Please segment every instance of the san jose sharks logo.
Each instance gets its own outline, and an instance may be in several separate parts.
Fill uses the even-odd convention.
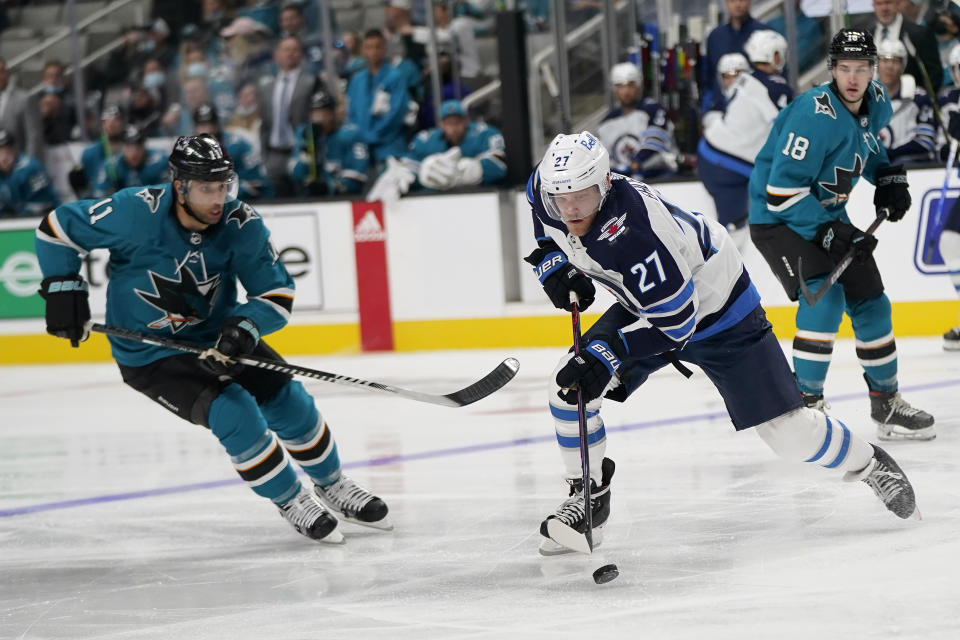
[[[162,188],[145,188],[134,194],[142,199],[143,199],[152,213],[156,213],[159,207],[161,198],[166,190]]]
[[[237,223],[238,227],[241,228],[249,221],[260,217],[258,213],[249,205],[246,202],[227,214],[225,222],[227,225],[232,221]]]
[[[819,96],[814,98],[816,103],[815,114],[825,114],[836,120],[837,117],[828,93],[825,91]]]
[[[196,324],[206,319],[209,315],[219,292],[220,274],[199,281],[190,269],[183,264],[179,269],[175,279],[165,277],[152,271],[148,271],[154,291],[148,292],[134,289],[140,298],[162,312],[161,316],[149,324],[150,329],[161,329],[169,326],[174,334],[186,326]]]
[[[819,182],[819,185],[825,190],[834,194],[834,197],[820,202],[823,206],[842,203],[847,200],[855,182],[861,175],[863,167],[863,161],[859,154],[855,154],[854,166],[849,169],[838,166],[834,166],[834,183]]]
[[[626,212],[616,218],[612,218],[602,225],[602,233],[598,236],[598,240],[608,239],[612,242],[627,229],[624,223],[627,214]]]

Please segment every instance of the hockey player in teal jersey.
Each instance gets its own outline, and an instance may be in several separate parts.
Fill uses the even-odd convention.
[[[272,501],[299,533],[316,540],[341,542],[338,520],[320,502],[348,521],[383,529],[390,528],[385,503],[343,475],[332,432],[301,384],[285,374],[237,365],[229,358],[250,353],[279,360],[280,356],[260,338],[285,326],[293,305],[294,283],[270,242],[269,232],[253,207],[236,199],[237,179],[233,165],[213,136],[179,137],[169,158],[172,182],[125,189],[106,199],[80,201],[58,207],[43,219],[37,231],[36,249],[43,275],[40,292],[46,302],[47,331],[76,345],[87,337],[90,314],[86,283],[80,275],[80,255],[98,247],[110,250],[106,321],[111,325],[211,347],[200,358],[167,348],[110,337],[111,348],[124,382],[187,421],[207,427],[221,442],[238,474],[255,493]],[[289,459],[294,459],[311,479],[312,491],[303,488]],[[238,301],[238,282],[246,290],[246,303]]]
[[[146,136],[143,130],[134,125],[128,125],[124,131],[122,149],[108,161],[115,171],[101,173],[101,181],[93,187],[93,197],[107,196],[123,188],[154,184],[165,180],[167,176],[167,159],[163,152],[156,149],[147,148],[145,144]]]
[[[835,35],[829,49],[829,64],[834,80],[801,95],[778,115],[768,139],[758,155],[750,181],[750,222],[752,239],[793,301],[799,298],[793,352],[795,376],[807,405],[822,408],[824,382],[832,353],[834,338],[844,312],[850,316],[856,339],[856,349],[869,391],[872,416],[881,439],[934,439],[933,417],[905,402],[898,393],[897,358],[890,307],[872,252],[877,240],[851,225],[845,209],[849,194],[861,175],[876,185],[874,204],[894,222],[903,218],[911,203],[903,166],[890,166],[879,132],[888,124],[892,113],[889,97],[881,84],[872,80],[878,53],[869,32],[844,28]],[[850,248],[855,249],[855,260],[817,305],[811,307],[798,292],[797,262],[801,256],[807,285],[814,292]]]
[[[290,175],[298,191],[303,194],[316,196],[346,194],[359,194],[365,188],[369,166],[369,152],[362,133],[354,124],[338,124],[335,99],[323,89],[311,95],[310,108],[310,122],[299,126],[295,133],[296,142],[291,157]]]
[[[41,215],[60,203],[43,165],[35,158],[17,152],[16,141],[12,133],[5,129],[0,129],[0,217],[9,216],[26,216]]]

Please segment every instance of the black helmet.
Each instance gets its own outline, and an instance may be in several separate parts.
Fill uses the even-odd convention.
[[[828,52],[828,69],[833,69],[837,60],[869,60],[875,67],[877,59],[877,49],[872,36],[868,31],[857,29],[844,28],[837,32],[831,42]]]
[[[144,144],[146,139],[145,131],[137,126],[131,124],[126,126],[124,130],[123,139],[124,142],[130,144]]]
[[[217,139],[209,134],[201,134],[196,136],[182,136],[177,139],[169,159],[169,165],[173,180],[185,180],[194,179],[209,182],[225,182],[233,178],[234,164],[229,157],[225,155]]]
[[[335,109],[336,103],[333,97],[323,89],[320,89],[313,93],[310,100],[310,109]]]
[[[16,140],[14,135],[8,129],[0,128],[0,147],[11,146],[16,146]]]
[[[219,124],[218,115],[215,106],[211,103],[206,102],[199,104],[193,113],[193,120],[195,124],[210,123]]]

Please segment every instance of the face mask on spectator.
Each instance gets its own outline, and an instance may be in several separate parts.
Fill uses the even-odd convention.
[[[234,109],[234,113],[241,116],[246,116],[251,114],[257,109],[257,105],[253,104],[249,105],[238,105]]]
[[[144,52],[151,52],[155,50],[157,45],[155,41],[150,39],[147,39],[139,43],[138,47],[139,51]]]
[[[165,82],[165,74],[161,71],[151,71],[153,72],[146,73],[143,78],[143,85],[149,88],[159,88],[163,86]]]
[[[207,65],[202,62],[195,62],[188,65],[186,69],[186,73],[187,77],[205,77],[207,74]]]
[[[62,85],[52,84],[44,84],[42,89],[43,93],[51,94],[52,93],[58,93],[62,89]]]

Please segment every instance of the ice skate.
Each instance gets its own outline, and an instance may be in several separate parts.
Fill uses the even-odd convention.
[[[801,392],[804,404],[808,408],[816,410],[827,415],[827,410],[830,406],[824,399],[823,394],[813,394]]]
[[[863,470],[856,472],[847,472],[844,476],[844,481],[851,482],[860,480],[869,485],[874,492],[891,512],[903,519],[911,518],[920,519],[912,486],[904,473],[894,460],[882,449],[873,444],[874,456]]]
[[[956,326],[943,334],[943,349],[949,351],[956,351],[960,350],[960,326]]]
[[[327,507],[339,514],[345,521],[383,530],[392,530],[393,526],[388,517],[388,507],[382,500],[357,484],[345,475],[341,475],[340,479],[333,483],[322,487],[315,484],[314,489],[317,496]]]
[[[541,523],[540,532],[543,538],[539,547],[540,554],[547,556],[558,555],[580,550],[560,543],[552,538],[549,529],[553,528],[551,519],[576,533],[584,534],[586,527],[582,478],[568,478],[569,496],[557,509],[555,513],[549,516]],[[610,458],[604,458],[602,465],[602,486],[598,488],[591,478],[592,538],[594,549],[602,543],[602,529],[608,519],[610,511],[610,482],[615,470],[615,464]]]
[[[279,505],[278,508],[282,516],[300,533],[309,538],[327,543],[337,544],[342,543],[344,539],[337,526],[338,522],[336,518],[320,504],[316,500],[308,491],[302,490],[298,495],[284,505]]]
[[[882,440],[931,440],[935,438],[934,417],[928,413],[913,407],[901,397],[898,392],[882,392],[870,391],[871,417],[878,425],[878,438]]]

